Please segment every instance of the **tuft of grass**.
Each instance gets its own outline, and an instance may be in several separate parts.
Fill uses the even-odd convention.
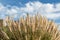
[[[0,27],[0,40],[60,40],[60,31],[57,29],[57,25],[52,21],[50,21],[44,17],[38,14],[34,15],[36,16],[30,16],[28,13],[26,17],[27,18],[23,18],[22,16],[22,19],[21,17],[19,21],[10,20],[8,16],[6,22],[8,25],[6,26]]]

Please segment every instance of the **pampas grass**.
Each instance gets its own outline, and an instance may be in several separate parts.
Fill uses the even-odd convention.
[[[34,16],[30,16],[28,13],[26,18],[21,17],[23,18],[19,18],[21,19],[18,21],[10,20],[7,16],[7,21],[6,21],[8,25],[6,27],[2,26],[4,27],[0,27],[1,31],[0,29],[0,40],[60,40],[60,32],[57,28],[57,25],[52,21],[50,21],[44,17],[38,14]]]

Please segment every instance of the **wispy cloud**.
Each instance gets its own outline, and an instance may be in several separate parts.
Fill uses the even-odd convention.
[[[45,16],[50,19],[54,19],[52,20],[59,18],[60,16],[60,3],[53,5],[55,4],[49,4],[51,3],[44,4],[40,2],[36,1],[38,2],[30,2],[26,3],[24,7],[11,6],[9,9],[8,7],[3,5],[4,4],[0,4],[0,18],[3,18],[3,16],[8,15],[13,16],[13,14],[15,18],[16,17],[19,15],[22,16],[20,15],[25,15],[26,13],[33,14],[37,13],[37,12]],[[1,17],[1,15],[2,15],[2,16]]]

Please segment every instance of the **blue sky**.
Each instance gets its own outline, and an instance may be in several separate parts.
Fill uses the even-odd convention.
[[[4,18],[6,15],[13,16],[17,19],[19,16],[22,16],[26,14],[26,13],[33,14],[37,12],[38,12],[42,15],[47,17],[48,19],[53,20],[58,24],[60,24],[60,0],[0,0],[0,19]]]
[[[5,5],[19,6],[20,7],[20,6],[24,6],[24,4],[31,1],[31,2],[38,1],[43,3],[52,3],[52,4],[60,3],[60,0],[0,0],[0,3],[4,4]],[[22,3],[20,4],[20,3]],[[21,5],[22,4],[22,5]]]

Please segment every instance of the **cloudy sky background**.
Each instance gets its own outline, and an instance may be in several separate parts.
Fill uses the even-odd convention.
[[[19,16],[22,16],[26,14],[27,13],[31,14],[32,15],[33,15],[38,12],[39,13],[42,15],[43,15],[48,18],[48,19],[53,20],[56,22],[54,23],[60,24],[60,0],[0,0],[0,19],[4,19],[5,17],[5,16],[9,15],[10,16],[14,16],[15,19],[19,18]]]

